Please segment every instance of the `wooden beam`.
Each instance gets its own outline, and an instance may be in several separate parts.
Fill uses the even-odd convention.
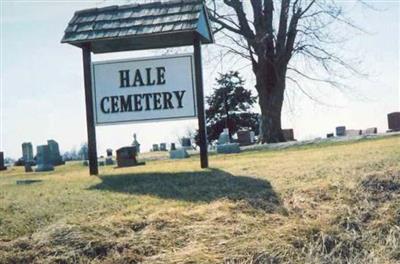
[[[206,124],[204,108],[204,102],[203,81],[202,70],[201,47],[201,42],[200,37],[196,32],[194,35],[194,60],[195,66],[196,88],[197,110],[199,131],[200,149],[200,154],[201,168],[208,168],[208,153],[207,146],[208,148],[207,139]]]
[[[87,126],[88,146],[89,165],[90,175],[98,175],[97,151],[96,138],[96,132],[94,119],[93,100],[92,92],[91,71],[91,51],[89,45],[82,46],[83,63],[84,79],[85,93],[86,115]]]

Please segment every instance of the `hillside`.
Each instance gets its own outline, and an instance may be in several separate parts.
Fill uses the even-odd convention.
[[[0,174],[0,263],[261,263],[400,263],[400,135],[387,138],[325,144],[274,150],[247,151],[239,154],[210,156],[210,169],[200,170],[198,156],[179,161],[163,160],[148,161],[145,166],[119,169],[100,167],[101,177],[88,176],[87,168],[78,163],[71,163],[57,168],[54,172],[25,174],[22,168],[12,168]],[[17,185],[16,180],[33,179],[42,181],[26,185]]]

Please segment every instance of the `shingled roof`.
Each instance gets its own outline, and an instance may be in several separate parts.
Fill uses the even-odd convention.
[[[207,10],[201,0],[176,0],[165,2],[155,2],[144,4],[134,4],[119,6],[113,6],[82,10],[76,12],[66,28],[62,43],[68,43],[76,46],[81,47],[89,43],[93,53],[99,53],[117,51],[146,49],[188,45],[192,45],[194,33],[199,34],[202,43],[213,43],[213,38],[207,14]]]

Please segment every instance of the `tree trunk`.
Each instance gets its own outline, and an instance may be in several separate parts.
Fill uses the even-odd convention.
[[[284,97],[285,83],[285,71],[284,69],[277,72],[275,66],[273,70],[269,69],[256,72],[257,82],[256,86],[259,94],[259,103],[261,110],[261,115],[260,138],[262,143],[269,143],[284,142],[285,140],[283,136],[281,124],[281,115]]]

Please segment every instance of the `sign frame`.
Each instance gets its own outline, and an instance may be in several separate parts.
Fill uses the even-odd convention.
[[[196,79],[195,70],[195,57],[194,53],[180,53],[182,54],[165,55],[149,56],[134,58],[115,59],[109,60],[103,60],[95,61],[91,62],[91,72],[93,109],[94,116],[95,126],[122,125],[124,124],[147,123],[162,122],[164,121],[175,120],[179,121],[184,120],[190,120],[198,118],[197,95]],[[186,57],[190,58],[191,88],[193,96],[193,115],[177,117],[153,118],[121,121],[107,122],[99,122],[98,120],[96,92],[96,85],[95,66],[97,65],[112,64],[130,62],[153,61],[158,60],[178,58],[183,58],[181,57]]]
[[[171,1],[144,3],[140,5],[134,4],[119,6],[118,5],[76,11],[65,29],[61,43],[67,43],[80,48],[82,52],[82,56],[87,130],[89,166],[90,175],[99,175],[98,168],[96,130],[93,101],[92,76],[92,53],[101,53],[168,48],[172,47],[193,46],[197,116],[198,122],[198,135],[200,151],[200,168],[208,168],[208,148],[204,102],[203,78],[201,49],[202,44],[208,44],[215,43],[206,5],[203,1]],[[143,16],[138,16],[144,10],[152,15],[145,18],[153,21],[156,17],[158,24],[149,23],[143,24],[139,23],[134,26],[130,24],[122,26],[120,22],[115,26],[115,20],[132,22],[142,20]],[[181,10],[190,10],[193,18],[189,24],[181,20],[182,15],[188,13]],[[106,15],[105,19],[92,21],[93,25],[88,28],[86,24],[88,17],[94,17]],[[161,15],[153,10],[166,9],[174,11]],[[133,14],[127,17],[123,14],[129,9]]]

